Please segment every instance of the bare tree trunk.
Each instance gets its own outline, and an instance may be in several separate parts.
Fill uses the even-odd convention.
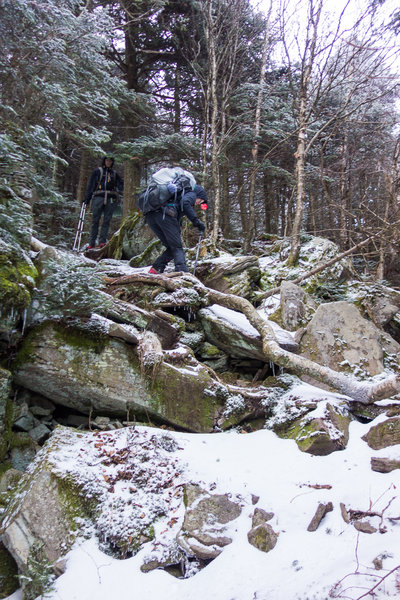
[[[250,176],[250,185],[248,203],[249,212],[248,215],[248,227],[245,238],[244,245],[244,252],[249,253],[251,242],[254,241],[256,232],[255,211],[254,205],[255,201],[255,194],[259,144],[259,139],[261,124],[261,109],[264,96],[265,82],[265,77],[270,39],[270,33],[269,28],[272,6],[272,2],[270,2],[267,18],[267,22],[264,37],[260,74],[259,87],[253,130],[252,159],[252,168]]]
[[[306,144],[307,126],[305,114],[306,114],[306,99],[304,94],[300,99],[299,118],[300,127],[299,128],[296,158],[296,207],[294,220],[291,235],[292,236],[290,253],[287,262],[289,266],[296,265],[298,261],[300,250],[300,235],[304,208],[305,196],[305,169],[306,155],[305,150]]]
[[[302,58],[301,75],[298,110],[298,130],[296,160],[296,209],[292,232],[291,250],[288,259],[288,265],[295,265],[298,261],[300,250],[300,234],[306,193],[305,188],[305,167],[307,155],[306,147],[307,135],[307,131],[309,122],[308,99],[308,92],[311,80],[311,76],[314,65],[319,24],[323,4],[322,0],[318,0],[316,6],[314,6],[314,0],[308,0],[309,4],[308,22],[304,53]]]
[[[128,89],[133,90],[137,89],[138,82],[137,52],[135,47],[137,33],[135,20],[130,17],[135,12],[132,0],[126,0],[124,4],[124,8],[126,12],[127,24],[125,32],[125,52],[126,74],[127,85]],[[135,194],[139,191],[140,185],[142,165],[139,159],[134,157],[125,161],[124,168],[124,188],[123,217],[138,210],[136,205]],[[137,118],[134,114],[128,113],[125,118],[125,140],[136,139],[138,126]]]
[[[348,134],[345,129],[343,140],[341,147],[340,185],[340,230],[339,234],[340,244],[339,244],[342,251],[346,250],[348,246],[348,239],[349,231],[347,226],[349,210],[349,191],[347,175],[348,173]]]
[[[89,154],[88,150],[84,148],[81,153],[80,167],[79,174],[79,178],[77,192],[77,201],[80,206],[83,201],[87,186],[88,182],[89,170]]]
[[[229,175],[227,161],[225,161],[221,169],[222,180],[223,184],[222,186],[221,207],[222,207],[221,214],[221,224],[223,235],[226,239],[230,237],[230,209],[229,186]]]
[[[243,191],[244,187],[244,177],[243,172],[240,168],[240,165],[237,165],[236,173],[237,183],[237,189],[239,190],[238,197],[240,212],[241,223],[242,231],[246,236],[247,226],[247,217],[246,204],[244,195]]]
[[[213,224],[211,236],[212,242],[215,244],[217,240],[220,223],[220,190],[218,152],[219,147],[218,130],[218,106],[219,108],[217,89],[217,79],[218,71],[216,49],[216,38],[215,23],[213,13],[213,5],[212,0],[207,0],[206,9],[206,32],[205,30],[209,60],[209,84],[211,108],[211,121],[210,125],[211,143],[211,167],[212,185],[214,194],[213,209]]]

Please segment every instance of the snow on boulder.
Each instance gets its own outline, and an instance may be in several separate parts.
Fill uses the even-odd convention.
[[[297,419],[285,429],[279,432],[280,437],[294,439],[301,451],[314,455],[328,455],[335,451],[345,449],[349,438],[349,425],[351,421],[351,417],[346,406],[343,404],[326,401],[320,401],[316,409]]]
[[[197,266],[196,275],[207,287],[226,293],[234,294],[246,298],[251,299],[253,293],[260,276],[260,266],[257,257],[253,256],[234,256],[227,254],[222,254],[219,258],[204,260]]]
[[[227,524],[239,517],[242,510],[238,503],[232,502],[227,494],[219,495],[209,494],[198,485],[188,484],[185,488],[185,499],[186,511],[182,527],[177,537],[178,544],[188,555],[204,560],[210,560],[215,558],[221,553],[223,548],[231,543],[232,539],[227,530]]]
[[[391,364],[399,368],[398,360],[400,345],[371,322],[363,318],[355,305],[342,301],[319,305],[300,342],[300,354],[322,365],[328,366],[337,371],[343,371],[366,377],[375,375],[383,372],[385,367],[384,357],[392,357]]]
[[[96,535],[102,550],[121,558],[135,554],[142,545],[155,537],[155,522],[173,512],[182,504],[183,487],[180,478],[183,468],[179,460],[179,449],[175,441],[166,432],[129,427],[113,432],[82,433],[68,428],[59,427],[31,464],[20,488],[2,518],[1,540],[16,561],[21,574],[28,574],[30,563],[40,549],[41,563],[49,568],[57,576],[63,571],[62,557],[69,551],[75,541]]]
[[[204,331],[207,339],[210,343],[221,349],[230,356],[242,358],[246,357],[266,361],[265,355],[262,349],[262,343],[260,334],[249,322],[246,317],[242,314],[227,308],[215,304],[208,308],[201,309],[199,313]],[[273,327],[279,345],[283,348],[293,352],[299,347],[290,333],[280,328],[276,323],[270,322],[271,327]]]

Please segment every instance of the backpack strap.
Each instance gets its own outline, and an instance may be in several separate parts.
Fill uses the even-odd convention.
[[[103,177],[103,168],[101,165],[99,168],[98,166],[99,174],[99,178],[97,184],[98,189],[101,183],[101,181]]]

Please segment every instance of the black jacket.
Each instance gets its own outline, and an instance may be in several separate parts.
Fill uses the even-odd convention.
[[[192,190],[185,192],[182,199],[178,203],[178,218],[180,219],[185,216],[197,227],[199,220],[194,209],[195,203],[197,198],[201,198],[207,204],[208,200],[207,195],[203,187],[197,184],[192,192]]]
[[[102,177],[101,174],[101,168],[96,168],[92,173],[87,188],[84,199],[85,204],[89,204],[93,195],[100,195],[104,196],[106,191],[109,192],[108,197],[116,197],[117,193],[122,193],[123,189],[123,180],[117,172],[113,169],[114,161],[112,158],[111,169],[106,169],[105,162],[106,157],[104,157],[102,161]]]

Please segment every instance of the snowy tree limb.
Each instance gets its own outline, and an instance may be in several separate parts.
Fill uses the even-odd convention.
[[[106,281],[111,287],[140,282],[162,286],[169,291],[174,291],[182,287],[183,282],[195,288],[202,298],[205,306],[215,303],[239,312],[245,315],[250,323],[261,335],[263,351],[266,359],[300,376],[307,376],[322,383],[362,404],[370,404],[378,400],[390,397],[400,391],[400,378],[397,374],[390,375],[378,382],[360,382],[354,376],[338,372],[328,367],[319,364],[309,359],[292,353],[280,347],[270,324],[264,319],[260,315],[254,307],[247,299],[217,291],[206,287],[196,278],[189,274],[184,274],[180,277],[151,276],[140,274],[134,274]]]

